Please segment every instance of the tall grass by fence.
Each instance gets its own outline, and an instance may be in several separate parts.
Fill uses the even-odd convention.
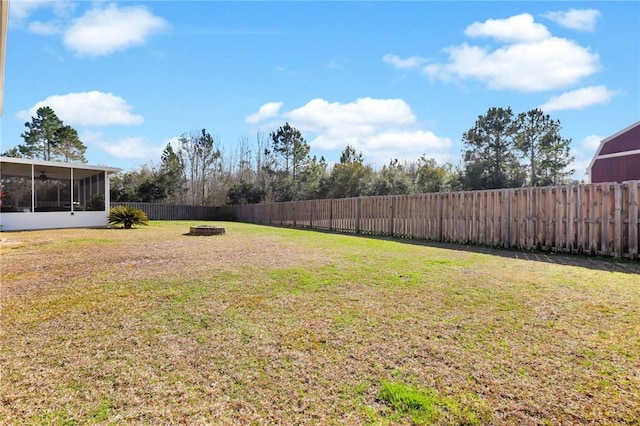
[[[639,211],[640,181],[631,181],[621,184],[607,183],[459,192],[317,200],[235,206],[232,208],[237,220],[251,223],[298,227],[362,234],[395,236],[400,237],[522,249],[532,249],[638,259],[639,239]]]
[[[213,220],[218,218],[220,209],[219,207],[204,206],[184,205],[161,204],[151,203],[127,202],[111,202],[109,206],[113,207],[121,205],[139,209],[145,212],[149,220]]]

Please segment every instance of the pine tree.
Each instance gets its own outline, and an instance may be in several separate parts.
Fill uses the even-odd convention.
[[[505,109],[493,107],[489,109],[485,115],[479,116],[474,126],[463,135],[463,141],[465,145],[464,158],[464,177],[466,189],[492,189],[523,186],[524,180],[523,171],[514,152],[514,141],[517,129],[513,122],[513,114],[510,108]]]
[[[297,179],[304,168],[310,161],[309,155],[310,151],[310,147],[299,130],[291,126],[287,122],[276,131],[270,133],[274,153],[280,156],[281,160],[281,166],[287,174],[291,176],[294,181]]]
[[[570,154],[570,140],[562,138],[559,133],[561,129],[560,122],[552,119],[549,114],[545,115],[540,109],[534,109],[525,113],[519,114],[516,121],[517,135],[515,139],[517,149],[521,152],[521,156],[525,159],[528,175],[527,181],[530,186],[549,185],[555,185],[561,183],[564,178],[572,174],[574,170],[567,170],[568,166],[573,162],[573,158]]]
[[[86,162],[85,153],[86,147],[80,140],[78,136],[77,131],[70,126],[64,125],[63,121],[58,117],[52,108],[45,106],[39,108],[30,122],[25,123],[26,131],[20,135],[25,141],[25,145],[18,145],[17,150],[22,156],[29,158],[39,158],[47,161]]]
[[[161,158],[161,163],[160,168],[157,174],[157,179],[165,189],[165,197],[167,201],[180,202],[180,203],[184,202],[183,198],[185,186],[184,169],[184,165],[179,157],[175,152],[171,144],[169,142],[163,151]]]
[[[60,127],[56,133],[57,142],[54,151],[57,157],[61,158],[65,162],[77,162],[86,163],[86,156],[85,158],[86,147],[80,140],[76,130],[70,126],[67,125]]]

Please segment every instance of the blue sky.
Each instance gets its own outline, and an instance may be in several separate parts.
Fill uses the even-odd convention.
[[[581,178],[600,140],[640,120],[640,2],[420,2],[302,2],[161,1],[143,2],[11,0],[6,58],[5,103],[1,126],[2,151],[23,142],[20,136],[37,107],[49,104],[66,123],[75,127],[86,146],[89,164],[104,164],[128,170],[144,164],[158,164],[163,148],[182,134],[205,128],[219,139],[223,152],[231,159],[242,140],[253,147],[260,132],[265,136],[287,122],[301,130],[315,154],[334,162],[348,143],[364,153],[365,161],[380,167],[393,158],[414,159],[422,155],[458,164],[462,147],[461,136],[490,107],[511,107],[516,114],[539,107],[563,124],[562,136],[571,139],[577,178]]]

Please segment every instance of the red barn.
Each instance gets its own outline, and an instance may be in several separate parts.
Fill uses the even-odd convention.
[[[591,183],[608,182],[622,182],[632,180],[640,180],[640,120],[638,122],[615,134],[602,140],[587,170]]]

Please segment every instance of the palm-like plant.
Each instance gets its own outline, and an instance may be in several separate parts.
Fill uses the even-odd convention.
[[[111,208],[108,218],[108,222],[110,226],[120,226],[130,230],[133,226],[148,225],[148,218],[145,212],[139,209],[121,205]]]

